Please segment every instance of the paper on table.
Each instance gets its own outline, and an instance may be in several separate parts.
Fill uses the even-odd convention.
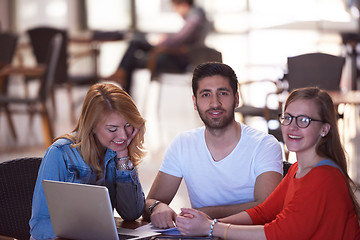
[[[151,223],[144,225],[137,228],[138,229],[160,233],[168,235],[181,235],[181,234],[177,229],[176,227],[165,229],[158,228],[156,227]]]

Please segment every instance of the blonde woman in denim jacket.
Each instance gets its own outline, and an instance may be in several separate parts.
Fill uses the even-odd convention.
[[[145,197],[138,177],[137,166],[144,155],[143,143],[145,130],[145,123],[132,99],[127,93],[117,86],[109,83],[94,84],[87,93],[77,125],[71,133],[60,136],[47,150],[41,164],[34,192],[32,208],[32,216],[30,222],[31,239],[51,239],[55,238],[47,206],[42,183],[44,179],[106,186],[109,190],[111,202],[113,206],[124,220],[134,220],[140,217],[143,211],[145,203]]]

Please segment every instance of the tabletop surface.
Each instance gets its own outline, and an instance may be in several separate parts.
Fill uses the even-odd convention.
[[[140,219],[133,221],[123,221],[121,218],[115,217],[116,226],[119,227],[131,229],[135,229],[141,226],[148,224],[148,222],[144,220]],[[180,239],[184,240],[189,239],[211,239],[208,237],[191,237],[175,235],[168,235],[162,234],[162,235],[145,238],[144,239],[154,240],[158,239],[165,240],[171,240]],[[59,238],[55,238],[55,240],[68,240],[70,239]],[[211,238],[214,239],[219,239],[217,238]]]

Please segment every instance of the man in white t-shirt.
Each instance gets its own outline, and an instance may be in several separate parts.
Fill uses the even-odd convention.
[[[282,178],[282,152],[279,143],[273,136],[237,122],[234,117],[234,109],[239,104],[238,83],[236,74],[228,65],[220,63],[205,63],[198,66],[194,72],[192,82],[194,107],[198,112],[205,126],[197,129],[185,132],[177,136],[168,148],[164,160],[147,197],[146,206],[143,217],[150,220],[156,226],[162,228],[173,227],[176,214],[168,205],[175,195],[183,178],[188,190],[191,206],[204,212],[212,218],[222,218],[253,207],[264,201],[280,182]]]

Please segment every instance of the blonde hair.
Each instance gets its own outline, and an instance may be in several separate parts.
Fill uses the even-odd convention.
[[[134,166],[137,166],[145,155],[145,151],[143,147],[145,128],[145,119],[143,119],[131,97],[126,92],[116,85],[109,83],[99,83],[93,85],[88,91],[83,104],[80,117],[74,130],[69,134],[64,134],[58,138],[66,138],[72,140],[73,144],[71,146],[78,149],[85,162],[99,172],[103,172],[102,163],[103,163],[106,149],[100,143],[93,131],[98,122],[102,120],[104,115],[115,113],[121,114],[130,125],[139,130],[131,142],[128,147],[129,155]]]

